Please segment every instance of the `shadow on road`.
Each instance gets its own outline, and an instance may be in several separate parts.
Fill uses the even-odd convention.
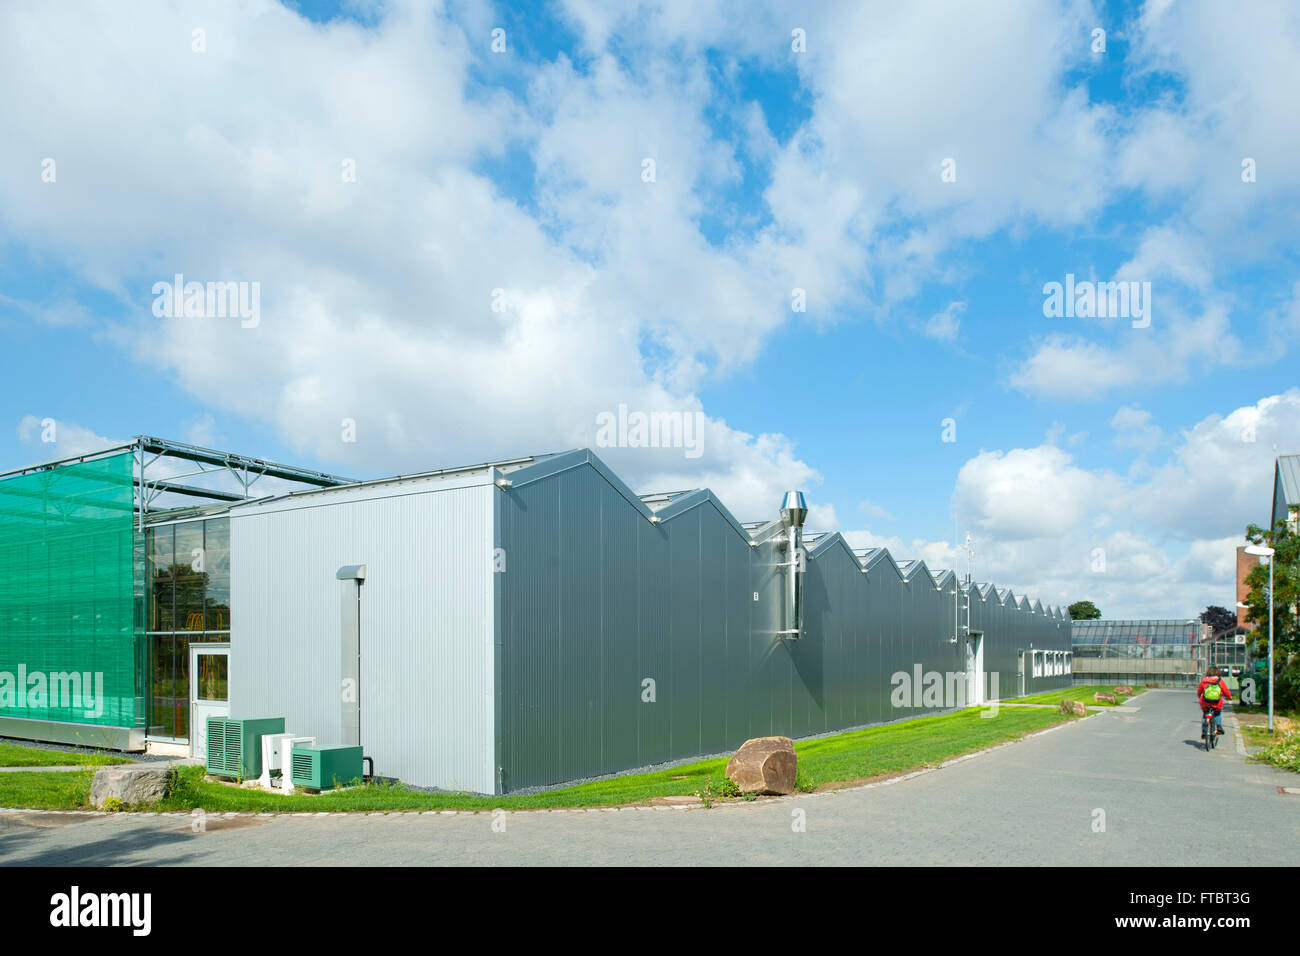
[[[178,844],[192,839],[189,833],[165,830],[124,829],[75,846],[48,850],[42,848],[40,839],[42,827],[8,827],[0,844],[0,854],[5,866],[103,866],[140,864],[163,851],[176,849]],[[183,864],[193,855],[184,851],[166,854],[167,864]]]

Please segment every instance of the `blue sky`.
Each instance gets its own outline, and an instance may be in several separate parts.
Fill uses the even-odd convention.
[[[1300,126],[1287,94],[1300,80],[1300,15],[1287,4],[1045,2],[1015,11],[951,3],[818,5],[810,12],[764,3],[247,3],[150,5],[124,18],[17,3],[0,12],[0,120],[9,132],[0,154],[0,361],[10,425],[0,429],[0,460],[17,467],[145,432],[364,477],[597,443],[596,416],[617,408],[702,415],[707,425],[699,459],[675,449],[595,448],[640,490],[710,485],[744,521],[773,514],[783,487],[805,488],[815,524],[941,567],[966,566],[953,544],[972,533],[977,575],[1058,604],[1089,596],[1110,615],[1179,616],[1232,600],[1232,549],[1246,523],[1266,517],[1274,454],[1300,451],[1300,399],[1294,359],[1300,328],[1300,255],[1295,236]],[[1151,322],[1044,316],[1044,283],[1082,280],[1151,283]],[[254,327],[228,317],[155,316],[153,286],[179,272],[191,280],[258,283],[261,307]],[[57,443],[41,441],[45,419],[58,422]],[[356,422],[357,442],[340,440],[342,420]]]

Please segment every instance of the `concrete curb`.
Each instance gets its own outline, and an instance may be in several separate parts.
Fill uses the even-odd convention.
[[[1244,743],[1244,734],[1239,720],[1233,712],[1226,715],[1229,718],[1234,737],[1234,743],[1235,749],[1238,755],[1244,758],[1249,756]]]

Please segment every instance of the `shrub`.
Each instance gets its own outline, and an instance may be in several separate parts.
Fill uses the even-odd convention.
[[[1258,754],[1258,758],[1273,765],[1296,772],[1300,772],[1300,731],[1292,731],[1279,735],[1275,741],[1268,745]]]

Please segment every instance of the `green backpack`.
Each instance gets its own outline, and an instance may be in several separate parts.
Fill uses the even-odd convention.
[[[1203,692],[1203,700],[1209,703],[1216,703],[1220,701],[1222,692],[1220,681],[1216,681],[1206,686]]]

